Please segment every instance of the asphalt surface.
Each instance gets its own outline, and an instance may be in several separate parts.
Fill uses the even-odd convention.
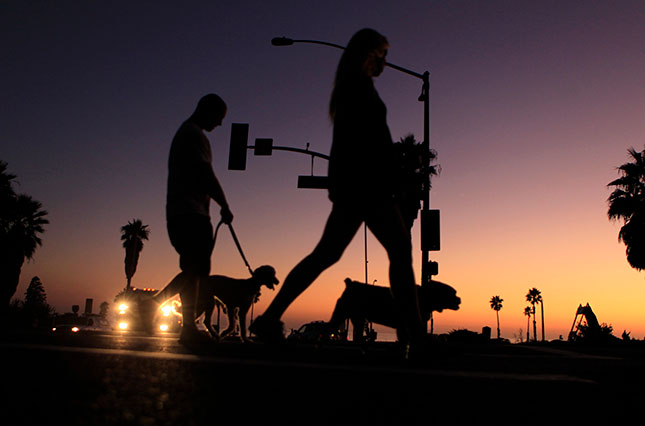
[[[71,334],[8,332],[0,340],[4,370],[2,409],[2,425],[37,425],[51,423],[66,425],[145,425],[258,424],[468,424],[495,419],[494,423],[515,424],[554,422],[558,424],[587,421],[622,424],[641,412],[645,394],[645,346],[641,342],[603,346],[573,346],[560,341],[547,344],[443,343],[407,359],[396,343],[377,342],[365,347],[349,343],[265,345],[257,343],[225,342],[188,348],[179,344],[176,335],[147,336],[134,333],[104,333],[92,332]]]

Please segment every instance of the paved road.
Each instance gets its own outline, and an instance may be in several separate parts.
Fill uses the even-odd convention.
[[[140,425],[181,425],[218,424],[237,417],[237,424],[255,424],[259,421],[284,424],[430,424],[483,422],[495,413],[497,423],[519,424],[521,418],[539,417],[546,420],[619,419],[640,411],[645,391],[645,347],[574,348],[555,344],[536,346],[517,345],[445,344],[413,362],[405,362],[395,344],[378,343],[366,348],[350,344],[322,345],[291,344],[281,347],[229,342],[188,349],[178,344],[176,335],[152,337],[134,334],[94,333],[68,335],[12,333],[3,337],[0,342],[6,372],[3,387],[7,396],[2,399],[3,424]]]

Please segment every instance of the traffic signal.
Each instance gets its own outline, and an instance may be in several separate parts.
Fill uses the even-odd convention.
[[[229,170],[245,170],[246,166],[246,156],[248,137],[249,127],[249,123],[232,123],[228,167]]]

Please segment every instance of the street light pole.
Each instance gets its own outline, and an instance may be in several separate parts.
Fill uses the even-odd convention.
[[[422,281],[422,286],[430,283],[431,276],[437,274],[437,264],[429,260],[429,251],[439,251],[439,234],[438,211],[433,211],[434,214],[430,214],[430,173],[431,169],[430,164],[431,155],[430,142],[430,131],[429,82],[429,72],[426,71],[422,74],[388,62],[387,61],[386,66],[406,74],[422,80],[422,92],[418,99],[419,101],[424,103],[424,123],[423,130],[424,136],[423,145],[424,185],[425,189],[423,199],[421,217]],[[285,37],[276,37],[271,40],[272,45],[277,46],[290,46],[296,43],[304,43],[317,44],[337,48],[342,50],[346,47],[333,43],[316,40],[311,40],[293,39]]]

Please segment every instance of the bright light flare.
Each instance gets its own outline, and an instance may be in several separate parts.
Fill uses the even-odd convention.
[[[169,327],[167,324],[161,324],[159,328],[160,330],[164,332],[168,331]]]
[[[128,305],[124,303],[123,303],[119,305],[118,308],[120,314],[125,314],[128,308]]]
[[[121,330],[127,330],[128,326],[128,323],[126,322],[121,322],[118,324],[118,328]]]
[[[162,305],[160,308],[161,312],[164,317],[168,317],[172,315],[180,315],[178,311],[181,305],[181,303],[175,300],[170,303]]]

